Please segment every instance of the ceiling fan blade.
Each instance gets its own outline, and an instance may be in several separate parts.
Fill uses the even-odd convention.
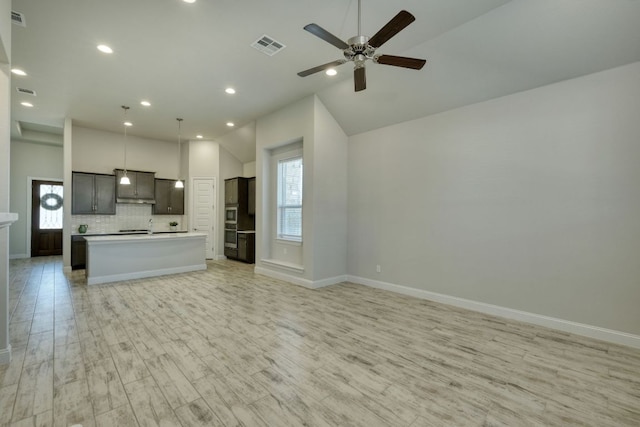
[[[366,72],[364,66],[353,69],[355,70],[354,71],[354,84],[355,90],[356,92],[361,91],[366,89]]]
[[[318,66],[303,71],[296,73],[301,77],[305,77],[318,72],[337,66],[338,66],[346,62],[346,60],[342,59],[341,59]]]
[[[415,21],[415,17],[410,13],[404,10],[402,10],[372,37],[370,39],[368,44],[375,48],[378,48],[414,21]]]
[[[419,70],[426,64],[426,60],[422,59],[413,58],[397,56],[389,55],[379,55],[374,58],[375,62],[380,64],[389,65],[407,68]]]
[[[321,27],[314,23],[312,23],[305,26],[304,29],[309,32],[318,37],[342,50],[346,49],[350,46],[345,42]]]

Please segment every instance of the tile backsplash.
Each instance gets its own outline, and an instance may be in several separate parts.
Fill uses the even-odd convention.
[[[72,234],[79,234],[78,227],[82,224],[88,224],[87,234],[95,234],[112,233],[127,229],[147,229],[149,218],[153,219],[153,231],[170,231],[169,222],[176,221],[178,222],[177,230],[187,230],[186,216],[182,215],[152,215],[152,205],[146,204],[116,204],[116,215],[72,215]]]

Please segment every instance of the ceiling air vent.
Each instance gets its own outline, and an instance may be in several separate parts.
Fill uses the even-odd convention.
[[[11,11],[11,20],[14,24],[19,25],[23,27],[26,27],[26,23],[25,19],[24,14],[15,11]]]
[[[32,96],[36,96],[36,92],[32,90],[18,87],[16,88],[17,92],[30,95]]]
[[[286,47],[286,46],[270,37],[266,35],[263,36],[251,44],[251,46],[269,56],[273,56],[274,55]]]

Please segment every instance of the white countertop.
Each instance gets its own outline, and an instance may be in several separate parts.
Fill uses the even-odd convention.
[[[135,241],[166,240],[188,239],[197,238],[206,238],[207,234],[203,233],[187,232],[189,233],[179,233],[174,233],[144,234],[133,234],[111,235],[85,235],[85,240],[89,243],[98,242],[102,242],[106,243],[111,242],[123,242],[130,241],[135,242]]]
[[[145,231],[125,231],[103,232],[95,232],[79,233],[77,230],[71,233],[72,236],[80,236],[87,237],[96,236],[119,235],[146,235],[149,234]],[[186,230],[182,230],[170,231],[154,231],[153,234],[184,234],[188,232]]]
[[[5,212],[7,213],[2,212],[4,213],[0,213],[0,228],[8,227],[9,226],[14,222],[18,220],[18,214],[16,213],[11,213]]]

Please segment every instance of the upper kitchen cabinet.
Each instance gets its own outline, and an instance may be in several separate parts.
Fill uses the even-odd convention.
[[[184,188],[175,188],[175,180],[161,179],[155,179],[155,203],[153,206],[153,214],[159,214],[184,215]]]
[[[247,200],[248,194],[248,179],[241,177],[235,177],[237,178],[225,179],[225,205],[237,205]]]
[[[114,215],[116,212],[116,206],[115,175],[107,175],[77,172],[73,172],[72,177],[72,214],[78,215],[85,214],[95,214]]]
[[[130,181],[130,185],[124,185],[120,184],[120,178],[124,175],[124,171],[120,169],[116,169],[115,172],[117,185],[116,188],[116,201],[119,203],[155,203],[155,172],[147,172],[127,170],[127,176]]]
[[[225,180],[225,205],[234,205],[238,203],[238,178],[229,179]]]

